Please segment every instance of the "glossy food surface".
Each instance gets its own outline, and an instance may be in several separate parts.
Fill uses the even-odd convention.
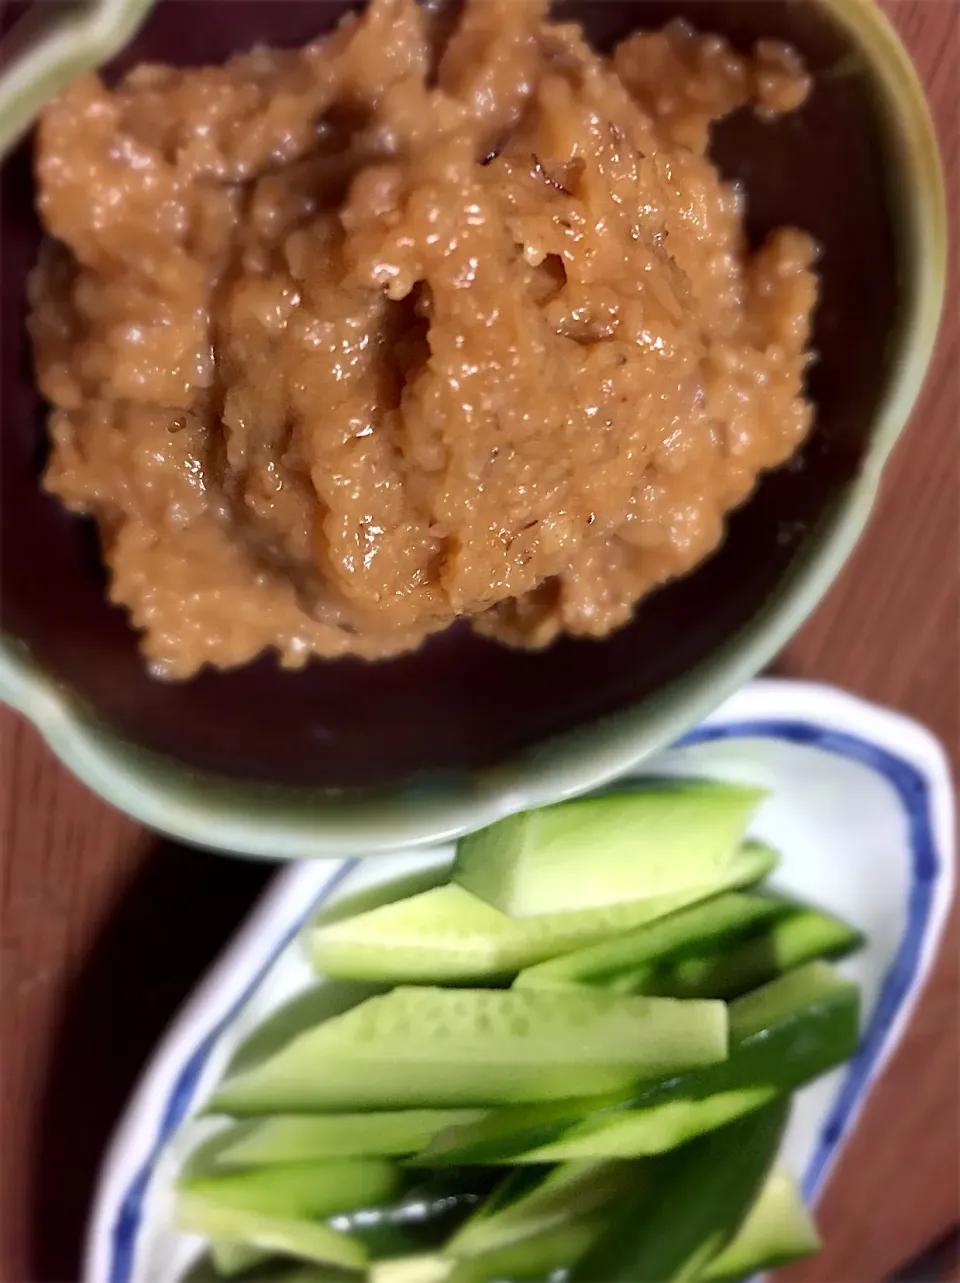
[[[47,486],[73,509],[97,516],[114,600],[129,610],[155,675],[188,677],[204,664],[232,668],[274,647],[285,665],[352,653],[371,659],[412,649],[462,616],[500,642],[539,649],[562,633],[600,637],[627,622],[641,596],[699,563],[722,539],[725,515],[751,492],[759,472],[785,462],[808,433],[813,411],[803,392],[816,283],[812,237],[778,228],[752,253],[743,230],[744,190],[723,181],[706,155],[712,121],[752,102],[766,118],[802,105],[810,81],[789,45],[761,39],[750,58],[682,23],[620,42],[609,60],[594,54],[577,25],[546,22],[547,0],[468,0],[454,29],[411,0],[373,0],[362,16],[294,52],[259,48],[218,67],[184,70],[144,63],[110,92],[95,75],[79,80],[41,116],[36,157],[40,214],[50,234],[31,284],[33,336],[41,388],[53,406]]]

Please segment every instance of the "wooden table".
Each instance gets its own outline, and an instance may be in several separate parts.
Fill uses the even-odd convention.
[[[57,764],[29,726],[0,709],[0,777],[3,897],[0,1032],[0,1213],[0,1283],[74,1283],[91,1188],[105,1141],[146,1057],[171,1016],[268,881],[269,869],[187,851],[158,840],[90,795]],[[960,445],[960,281],[953,271],[953,304],[921,405],[891,468],[876,519],[847,572],[815,617],[782,657],[778,672],[835,683],[906,712],[932,726],[957,762],[960,737],[958,674]],[[814,1263],[794,1269],[791,1277],[811,1283],[871,1283],[879,1280],[960,1221],[960,915],[953,915],[947,942],[901,1051],[876,1090],[828,1192],[821,1216],[827,1248]],[[954,0],[886,0],[889,9],[918,63],[936,112],[957,210],[960,169],[957,92],[960,10]]]

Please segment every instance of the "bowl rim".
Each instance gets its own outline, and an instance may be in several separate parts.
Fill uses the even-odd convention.
[[[902,305],[898,346],[861,471],[823,513],[775,590],[759,610],[716,651],[675,680],[627,707],[527,748],[500,764],[436,783],[418,780],[379,790],[292,789],[204,773],[142,747],[107,729],[41,669],[20,641],[0,633],[0,699],[29,719],[58,759],[100,797],[147,826],[185,842],[247,856],[279,860],[378,852],[454,838],[513,812],[566,798],[603,784],[678,737],[769,663],[798,629],[836,579],[867,523],[884,467],[919,395],[935,346],[945,292],[947,259],[947,198],[936,130],[920,79],[897,32],[873,0],[817,0],[860,46],[872,70],[900,181],[892,198],[900,205],[901,237],[912,267]],[[80,71],[105,61],[132,36],[154,0],[98,0],[82,18],[58,18],[42,32],[28,31],[22,52],[0,73],[1,155],[23,134],[39,105]]]

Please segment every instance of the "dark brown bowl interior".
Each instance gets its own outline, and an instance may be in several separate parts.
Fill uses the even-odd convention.
[[[643,604],[631,626],[602,642],[567,640],[536,656],[508,651],[455,627],[411,656],[375,665],[352,661],[315,663],[303,672],[282,671],[271,657],[232,673],[207,672],[185,684],[165,684],[149,678],[124,613],[108,604],[93,525],[70,516],[37,484],[45,451],[44,410],[34,387],[25,323],[25,277],[35,257],[39,232],[33,210],[29,145],[14,154],[2,170],[0,413],[2,482],[0,544],[3,630],[27,643],[37,662],[121,736],[197,768],[274,783],[321,786],[377,786],[419,774],[449,773],[499,761],[536,741],[622,707],[689,669],[743,624],[774,589],[807,530],[858,468],[886,377],[888,346],[897,326],[899,254],[889,211],[883,141],[867,73],[817,4],[792,0],[709,0],[705,3],[581,0],[560,7],[582,22],[601,49],[639,26],[655,26],[679,12],[747,48],[758,35],[782,36],[799,46],[816,76],[816,89],[803,112],[770,126],[744,111],[718,129],[713,153],[724,171],[747,184],[751,237],[786,222],[808,228],[822,243],[823,296],[818,313],[810,392],[819,408],[817,428],[801,460],[763,482],[752,501],[733,518],[723,550],[691,577],[660,591]],[[146,59],[186,63],[215,61],[258,42],[298,45],[327,27],[349,6],[344,0],[163,0],[117,66]]]

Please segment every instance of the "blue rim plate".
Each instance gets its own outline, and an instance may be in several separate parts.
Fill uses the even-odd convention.
[[[708,774],[766,784],[772,790],[757,819],[756,833],[784,852],[778,884],[844,916],[869,935],[865,951],[843,965],[864,989],[864,1026],[859,1053],[850,1065],[799,1093],[783,1156],[801,1180],[808,1201],[816,1202],[875,1081],[900,1038],[938,946],[953,895],[954,807],[949,765],[940,744],[917,723],[824,686],[778,681],[759,681],[747,686],[669,751],[643,766],[641,774]],[[294,865],[284,872],[169,1030],[139,1084],[105,1159],[88,1234],[83,1283],[174,1283],[199,1247],[198,1242],[175,1234],[171,1222],[172,1178],[189,1139],[192,1119],[238,1042],[271,1011],[309,984],[309,971],[296,946],[297,931],[320,905],[409,871],[449,860],[451,848],[437,847],[371,861],[325,860]]]

